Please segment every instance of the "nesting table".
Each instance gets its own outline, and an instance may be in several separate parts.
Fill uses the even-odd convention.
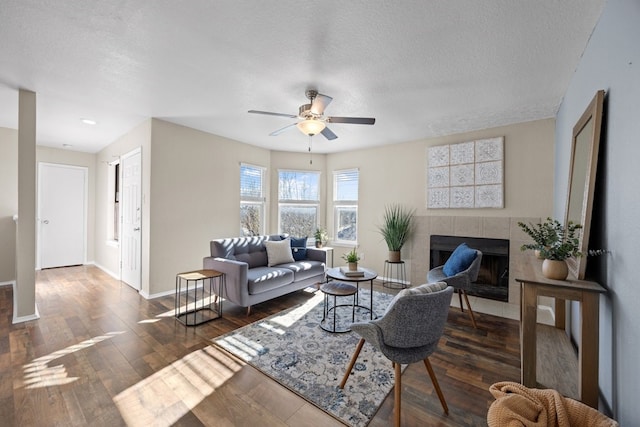
[[[359,286],[361,282],[369,282],[369,288],[371,295],[370,302],[370,306],[366,307],[359,305],[359,292],[356,292],[355,297],[355,308],[360,308],[369,312],[371,321],[376,316],[373,310],[373,282],[376,277],[377,279],[377,273],[370,269],[358,267],[358,270],[362,271],[364,275],[358,276],[346,276],[342,271],[340,267],[336,267],[327,270],[326,274],[328,279],[332,279],[341,282],[355,283],[357,291],[359,290]]]
[[[324,294],[323,318],[319,326],[326,331],[336,333],[349,332],[350,328],[344,326],[337,330],[336,315],[337,307],[351,307],[351,322],[355,322],[356,295],[358,290],[356,286],[346,283],[331,281],[322,285],[320,289]],[[353,302],[350,304],[337,304],[337,297],[345,297],[348,296],[353,296]],[[333,296],[333,305],[330,305],[330,296]],[[332,320],[329,318],[331,313],[333,316]]]
[[[186,326],[195,326],[222,317],[222,297],[225,285],[225,274],[218,271],[205,269],[186,272],[177,274],[176,278],[175,299],[175,318]],[[197,285],[201,282],[201,287]]]

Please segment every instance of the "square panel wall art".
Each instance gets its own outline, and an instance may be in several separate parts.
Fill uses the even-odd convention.
[[[504,137],[493,138],[432,147],[428,147],[427,196],[427,207],[432,209],[453,208],[504,208],[504,188],[503,183],[504,171]]]

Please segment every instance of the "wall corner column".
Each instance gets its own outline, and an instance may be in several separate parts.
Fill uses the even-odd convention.
[[[14,289],[14,304],[13,323],[18,323],[39,318],[35,300],[36,239],[36,92],[20,89],[19,94],[18,143],[18,216],[16,238],[16,283]]]

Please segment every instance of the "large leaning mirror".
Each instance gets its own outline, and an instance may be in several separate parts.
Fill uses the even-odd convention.
[[[591,102],[576,124],[573,129],[567,200],[565,215],[565,224],[572,221],[583,225],[579,238],[580,250],[585,256],[567,259],[571,273],[578,279],[583,279],[585,274],[595,182],[602,118],[604,91],[600,90],[596,94]]]

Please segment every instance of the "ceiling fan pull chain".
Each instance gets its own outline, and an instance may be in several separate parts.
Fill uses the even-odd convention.
[[[312,165],[312,154],[311,150],[312,146],[312,137],[313,136],[309,135],[309,144],[308,149],[310,161],[310,165]]]

